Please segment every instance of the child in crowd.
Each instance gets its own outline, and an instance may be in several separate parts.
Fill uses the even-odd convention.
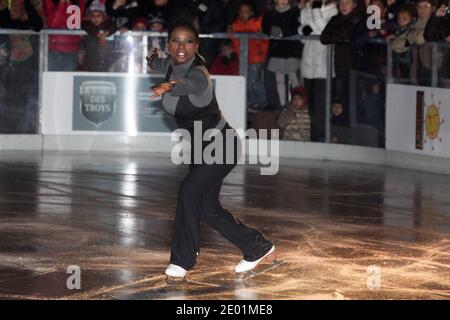
[[[406,4],[398,9],[397,23],[399,28],[396,30],[395,34],[391,36],[387,39],[391,42],[393,51],[392,55],[393,67],[393,76],[404,80],[410,78],[411,54],[411,46],[414,42],[411,36],[417,16],[417,11],[415,6],[411,4]]]
[[[257,110],[258,109],[263,109],[267,103],[266,98],[263,75],[263,67],[267,53],[269,44],[267,40],[260,40],[255,39],[249,40],[248,57],[247,91],[247,100],[249,108]],[[246,0],[248,1],[241,1],[239,6],[238,15],[231,26],[230,31],[236,33],[260,33],[262,30],[262,16],[256,16],[256,4],[252,1]],[[240,53],[240,44],[239,40],[233,40],[234,51],[239,55]]]
[[[233,47],[230,40],[224,40],[221,45],[219,55],[215,59],[212,65],[209,70],[211,74],[218,75],[239,75],[239,63],[237,54],[234,52]]]
[[[84,37],[83,45],[85,50],[84,62],[82,64],[82,70],[86,71],[101,72],[109,71],[109,69],[113,63],[116,56],[114,53],[114,44],[106,39],[116,32],[117,28],[115,23],[109,19],[106,13],[105,5],[99,1],[95,0],[91,4],[88,9],[88,20],[82,22],[82,27],[88,34],[88,36]]]
[[[302,44],[297,41],[270,40],[268,55],[269,57],[268,70],[275,73],[276,79],[277,89],[280,105],[286,105],[286,91],[285,76],[288,75],[292,87],[299,87],[300,82],[298,75],[300,68],[300,58],[302,54]],[[263,32],[270,36],[284,38],[299,34],[298,33],[300,10],[298,6],[291,0],[272,0],[272,8],[265,12],[263,18]]]
[[[146,18],[144,17],[139,17],[135,19],[134,19],[132,23],[132,30],[135,31],[147,31],[149,27],[149,24]]]
[[[152,51],[156,48],[157,49],[158,57],[161,58],[165,58],[167,57],[166,50],[166,43],[167,39],[163,37],[152,37],[150,40],[149,52],[154,52]],[[157,16],[155,17],[152,16],[149,22],[149,27],[150,31],[162,33],[167,31],[165,26],[165,22],[162,18]]]
[[[281,129],[281,138],[284,140],[310,141],[310,135],[311,127],[310,118],[307,105],[307,95],[306,90],[302,87],[297,87],[292,89],[291,95],[292,99],[282,111],[277,121]]]
[[[330,143],[345,143],[346,121],[344,118],[344,107],[342,101],[337,97],[333,102],[331,109],[331,132]]]

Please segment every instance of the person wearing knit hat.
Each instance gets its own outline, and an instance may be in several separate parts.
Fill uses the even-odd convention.
[[[82,25],[82,29],[88,33],[88,36],[84,37],[83,42],[85,51],[85,55],[82,67],[83,71],[103,72],[108,71],[114,60],[113,43],[106,39],[117,31],[116,25],[112,20],[108,18],[104,4],[98,0],[94,0],[88,8],[88,20],[83,21]]]
[[[132,23],[132,30],[137,31],[146,31],[148,30],[149,24],[146,18],[144,17],[138,17],[134,19]]]
[[[88,8],[88,14],[90,14],[92,12],[99,12],[104,14],[106,13],[106,9],[105,4],[104,4],[98,0],[94,0],[90,5]]]
[[[283,140],[310,141],[311,125],[311,121],[307,105],[308,95],[304,87],[296,87],[291,90],[292,98],[280,114],[277,120],[279,126],[281,130],[281,136]]]
[[[88,16],[88,20],[91,22],[93,26],[97,27],[99,26],[107,20],[108,20],[108,18],[106,14],[106,10],[105,5],[98,0],[94,0],[90,5],[87,10]]]
[[[155,16],[150,19],[149,24],[150,30],[154,32],[164,32],[165,30],[165,20],[159,16]]]
[[[152,51],[156,49],[159,58],[165,58],[167,57],[166,48],[166,38],[162,37],[152,37],[150,43],[150,50]],[[165,20],[159,15],[154,16],[150,14],[149,17],[149,27],[150,31],[154,32],[158,32],[162,33],[166,31],[165,26]]]

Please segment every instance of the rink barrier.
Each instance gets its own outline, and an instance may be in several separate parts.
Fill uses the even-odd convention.
[[[421,170],[431,172],[450,174],[450,160],[446,158],[367,147],[337,144],[319,143],[307,143],[288,141],[280,141],[280,157],[309,159],[357,162]],[[161,136],[144,137],[110,136],[103,137],[99,136],[76,136],[29,134],[0,134],[0,150],[13,150],[58,151],[65,152],[69,151],[104,152],[144,152],[167,152],[167,137]],[[1,29],[0,34],[26,34],[39,35],[39,48],[40,52],[39,67],[39,102],[42,102],[42,78],[44,71],[48,70],[48,35],[85,35],[85,31],[61,30],[43,30],[38,33],[28,31],[5,29]],[[227,39],[232,38],[240,40],[241,53],[240,58],[240,75],[247,76],[248,39],[280,39],[268,37],[262,34],[240,34],[218,33],[216,34],[201,34],[200,38],[219,39]],[[330,114],[332,69],[333,46],[327,46],[327,66],[326,114]],[[388,47],[386,84],[394,83],[392,72],[392,46]],[[436,62],[438,57],[438,48],[444,48],[450,51],[450,43],[427,43],[426,45],[432,46],[432,59]],[[133,32],[127,32],[127,35],[147,37],[167,37],[167,33],[143,32]],[[432,86],[437,86],[439,81],[438,64],[432,63],[431,80]],[[282,40],[319,40],[319,36],[294,36]],[[326,120],[326,141],[330,141],[330,122]],[[143,46],[143,58],[147,55],[146,46]]]

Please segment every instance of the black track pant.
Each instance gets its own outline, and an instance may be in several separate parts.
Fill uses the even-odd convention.
[[[234,168],[235,164],[191,164],[188,174],[182,183],[179,190],[175,222],[172,242],[170,263],[176,264],[188,270],[194,267],[199,250],[200,234],[200,223],[202,219],[242,251],[245,259],[249,261],[257,260],[269,250],[272,244],[259,230],[245,225],[231,215],[231,213],[222,207],[219,200],[219,195],[223,180],[228,173]]]

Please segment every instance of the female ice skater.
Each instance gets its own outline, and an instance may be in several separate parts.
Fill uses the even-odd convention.
[[[152,88],[153,92],[152,99],[162,96],[162,103],[165,111],[174,117],[179,127],[189,131],[191,138],[191,146],[196,141],[202,141],[203,134],[206,130],[214,128],[223,135],[222,154],[224,159],[223,164],[216,163],[208,164],[203,161],[199,164],[191,162],[188,174],[183,181],[179,189],[174,228],[171,247],[170,263],[164,273],[169,277],[183,279],[196,263],[196,258],[200,251],[199,245],[200,235],[200,220],[205,221],[241,250],[244,258],[235,266],[235,272],[240,273],[253,269],[264,259],[272,258],[275,247],[259,230],[245,225],[240,221],[232,216],[230,212],[223,208],[219,201],[219,195],[223,180],[228,173],[234,168],[237,162],[239,148],[237,134],[223,117],[219,109],[209,74],[203,63],[203,58],[198,54],[199,40],[199,35],[194,26],[188,23],[180,23],[173,26],[168,33],[168,47],[169,55],[166,59],[159,58],[154,54],[147,58],[151,69],[166,74],[164,82]],[[234,139],[234,161],[226,161],[227,140]],[[194,121],[200,121],[202,128],[201,136],[194,136]],[[225,133],[226,129],[233,130],[234,136],[230,138]],[[211,142],[202,142],[203,149]]]

